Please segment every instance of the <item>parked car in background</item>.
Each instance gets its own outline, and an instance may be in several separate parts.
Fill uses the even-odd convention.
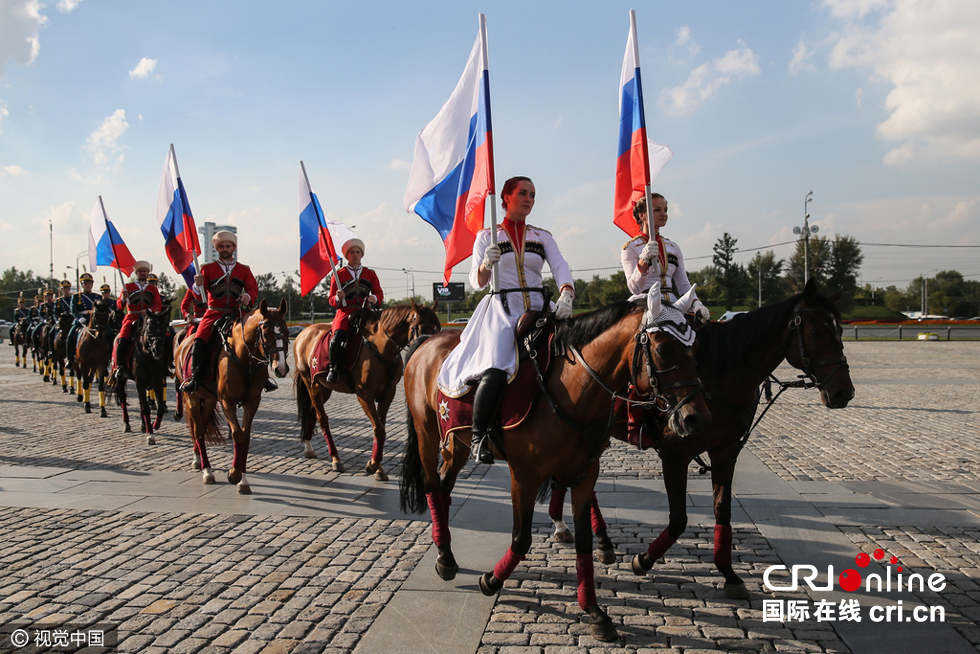
[[[10,339],[10,332],[13,326],[13,324],[1,319],[0,320],[0,339]]]
[[[451,321],[446,324],[460,325],[464,325],[468,323],[470,318],[464,317],[460,318],[458,318]]]

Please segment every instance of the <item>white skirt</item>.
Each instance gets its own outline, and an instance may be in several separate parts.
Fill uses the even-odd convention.
[[[450,397],[459,397],[466,394],[471,388],[469,383],[478,380],[487,369],[493,368],[504,370],[508,376],[508,384],[516,375],[518,364],[518,353],[514,330],[518,317],[512,320],[499,300],[489,294],[481,300],[463,331],[459,345],[452,350],[442,365],[436,382],[441,392]]]

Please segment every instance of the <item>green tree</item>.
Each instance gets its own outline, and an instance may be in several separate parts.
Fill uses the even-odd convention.
[[[722,295],[720,280],[721,271],[717,266],[709,265],[697,270],[688,272],[689,281],[697,286],[696,292],[700,300],[705,304],[713,303],[714,304],[719,302]]]
[[[770,250],[764,253],[758,251],[746,267],[750,285],[754,285],[754,290],[748,293],[748,305],[752,310],[760,306],[759,296],[762,295],[762,305],[770,304],[784,298],[788,293],[788,289],[782,276],[782,270],[785,262],[781,259],[777,260],[774,251]]]
[[[830,243],[830,249],[824,270],[826,278],[825,290],[829,293],[841,290],[843,295],[838,305],[842,312],[849,312],[855,304],[854,300],[857,289],[857,280],[863,257],[859,243],[853,237],[836,235]]]
[[[712,258],[713,264],[721,270],[719,279],[724,305],[727,310],[731,310],[734,306],[742,301],[748,287],[748,278],[744,267],[734,261],[734,256],[737,251],[737,238],[733,237],[726,231],[713,247],[714,254]]]
[[[22,294],[30,306],[39,289],[48,286],[49,282],[36,276],[31,270],[21,271],[14,266],[3,271],[0,281],[0,317],[12,322],[17,299]]]
[[[830,241],[826,238],[816,236],[809,238],[809,264],[810,278],[814,279],[821,289],[826,289],[827,269],[830,256]],[[786,263],[785,276],[792,293],[799,293],[803,291],[805,285],[804,264],[804,239],[801,238],[797,243],[795,252]]]

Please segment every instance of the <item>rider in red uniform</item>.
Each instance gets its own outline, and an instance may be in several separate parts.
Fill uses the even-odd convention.
[[[191,376],[182,384],[180,391],[192,394],[198,387],[210,358],[209,343],[214,324],[225,315],[234,313],[239,310],[249,310],[258,295],[257,283],[249,267],[234,260],[234,253],[237,248],[237,236],[229,231],[220,231],[212,237],[212,243],[219,254],[219,259],[202,267],[200,274],[196,275],[194,287],[188,291],[207,298],[207,309],[194,333],[191,354]],[[277,387],[274,383],[266,385],[266,390],[272,390]]]
[[[357,238],[351,238],[342,247],[343,256],[348,262],[347,266],[338,270],[331,280],[329,295],[329,303],[338,310],[332,322],[332,337],[329,348],[329,368],[325,382],[332,383],[340,382],[337,366],[343,357],[347,336],[350,330],[350,317],[356,311],[363,308],[377,307],[383,300],[383,291],[375,271],[360,265],[364,252],[364,242]]]
[[[186,337],[193,334],[197,325],[204,316],[207,310],[207,303],[201,296],[194,292],[193,288],[188,288],[181,302],[180,309],[181,314],[187,322]]]
[[[119,365],[121,356],[125,356],[129,351],[136,324],[140,317],[147,309],[159,312],[162,308],[162,300],[158,290],[146,280],[153,266],[147,261],[142,260],[136,262],[134,269],[137,279],[124,285],[117,301],[117,307],[127,311],[114,345],[113,356],[114,377],[118,378],[122,369]]]

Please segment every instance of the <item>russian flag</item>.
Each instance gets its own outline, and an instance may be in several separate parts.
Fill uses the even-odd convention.
[[[630,15],[631,21],[620,84],[620,122],[615,183],[614,212],[614,223],[634,238],[640,233],[632,214],[633,204],[645,194],[646,187],[650,182],[650,174],[640,70],[637,52],[635,13],[631,10]]]
[[[195,256],[200,254],[201,250],[196,227],[187,196],[179,174],[174,147],[171,143],[167,154],[159,188],[157,213],[159,226],[164,237],[167,255],[175,271],[182,275],[189,288],[194,283],[195,269],[194,262]]]
[[[356,238],[356,234],[341,223],[326,219],[317,197],[310,186],[303,162],[300,161],[299,187],[300,261],[301,295],[306,296],[331,270],[341,259],[337,243],[341,246],[352,238]]]
[[[417,136],[413,164],[404,200],[406,211],[416,213],[438,230],[446,248],[445,280],[448,284],[453,266],[471,256],[477,233],[483,228],[486,196],[494,194],[493,155],[485,16],[480,13],[480,29],[461,78],[449,99],[436,116]]]
[[[96,271],[98,266],[111,266],[119,269],[127,276],[132,274],[135,260],[119,233],[107,216],[101,196],[99,196],[91,214],[89,234],[89,265],[92,272]]]

